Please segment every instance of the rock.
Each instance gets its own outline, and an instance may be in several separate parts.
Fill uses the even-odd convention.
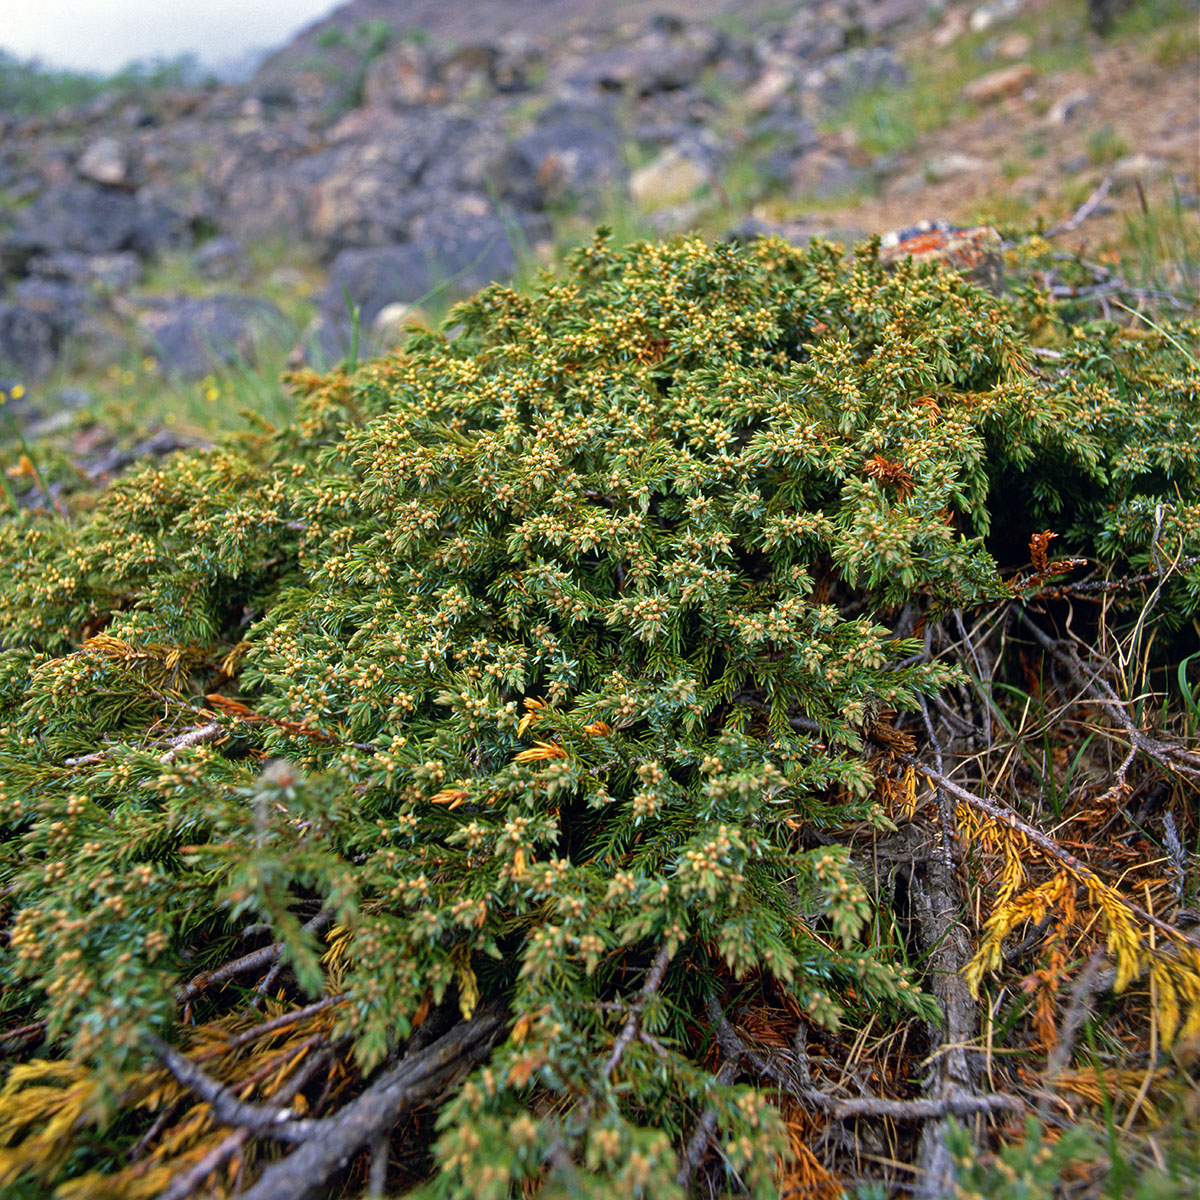
[[[531,89],[536,77],[545,66],[545,56],[542,48],[530,37],[517,31],[500,37],[496,44],[496,53],[491,66],[492,83],[499,92],[506,93],[522,92]]]
[[[77,421],[79,411],[94,403],[94,397],[87,389],[80,387],[70,387],[57,390],[47,412],[30,414],[35,418],[27,422],[22,421],[24,437],[29,441],[41,440],[70,428]]]
[[[1047,114],[1047,122],[1056,125],[1064,125],[1070,123],[1092,100],[1092,93],[1086,89],[1080,88],[1073,91],[1055,101],[1051,106]]]
[[[751,215],[726,233],[724,239],[744,243],[760,237],[778,237],[792,245],[801,248],[805,247],[815,238],[850,244],[861,240],[867,236],[867,231],[860,229],[836,229],[811,217],[781,222],[765,219],[756,215]]]
[[[1112,179],[1114,192],[1120,192],[1137,183],[1151,178],[1163,176],[1168,169],[1164,160],[1144,153],[1134,153],[1122,157],[1112,164],[1107,173]]]
[[[498,47],[488,42],[474,42],[458,46],[442,61],[440,70],[441,82],[448,98],[461,101],[478,100],[492,92],[495,65],[499,55]]]
[[[379,349],[402,343],[411,325],[427,325],[426,313],[419,306],[401,303],[394,303],[385,306],[376,316],[371,324],[371,344]]]
[[[1019,63],[1012,66],[994,70],[976,79],[962,89],[962,97],[970,102],[980,104],[989,104],[1020,93],[1034,81],[1036,73],[1029,63]]]
[[[803,79],[803,88],[818,105],[828,110],[840,106],[854,93],[878,87],[901,87],[907,85],[909,78],[907,70],[891,50],[885,47],[857,47],[832,56],[820,66],[806,73]]]
[[[384,310],[394,305],[415,306],[434,299],[456,298],[468,295],[491,282],[511,279],[519,265],[507,228],[494,213],[473,217],[451,207],[427,214],[414,228],[414,240],[404,244],[345,250],[333,261],[321,303],[315,345],[328,363],[344,356],[350,348],[352,324],[346,301],[346,295],[359,310],[359,331],[369,331]],[[362,341],[363,352],[369,350],[369,340]]]
[[[881,239],[880,261],[885,265],[894,265],[911,257],[915,263],[939,262],[998,294],[1003,290],[1002,241],[998,232],[989,226],[966,228],[954,226],[944,221],[927,221],[908,228],[887,233]]]
[[[998,58],[1009,61],[1017,61],[1027,59],[1033,48],[1033,42],[1029,35],[1022,32],[1007,34],[996,43],[996,54]]]
[[[145,201],[126,191],[89,184],[49,188],[31,205],[0,250],[0,260],[7,264],[20,263],[17,274],[32,256],[72,250],[92,255],[131,251],[146,258],[166,248],[186,245],[192,237],[188,222],[176,212],[156,201]]]
[[[761,195],[773,189],[791,187],[794,168],[797,161],[821,144],[813,122],[795,113],[778,111],[754,123],[749,130],[750,137],[763,148],[751,152],[755,184],[762,189]]]
[[[880,39],[886,35],[893,36],[903,28],[923,25],[929,20],[930,6],[926,0],[867,0],[861,7],[859,17],[863,31],[872,39]]]
[[[1020,12],[1022,0],[988,0],[988,2],[975,9],[969,18],[969,27],[974,32],[983,32],[1004,21],[1010,20]]]
[[[835,147],[818,147],[793,162],[791,174],[791,189],[795,195],[821,202],[841,200],[866,187],[874,180],[865,157]]]
[[[125,148],[120,141],[111,136],[102,136],[92,142],[85,148],[76,165],[79,175],[100,184],[124,188],[131,186],[130,161]]]
[[[56,363],[61,337],[52,320],[44,314],[19,304],[0,302],[0,371],[11,370],[20,379],[37,380],[50,373]]]
[[[231,293],[208,298],[176,297],[160,300],[139,314],[137,321],[139,333],[167,373],[190,378],[200,377],[218,368],[235,363],[254,364],[268,344],[283,345],[287,338],[286,322],[278,308],[266,300],[246,294]]]
[[[129,466],[144,464],[181,450],[209,449],[211,444],[203,439],[179,433],[173,430],[158,428],[131,446],[115,444],[109,439],[104,453],[95,453],[80,464],[93,483],[102,483],[109,480]],[[94,446],[93,451],[101,449]]]
[[[857,9],[851,9],[839,0],[816,0],[798,6],[782,31],[768,35],[778,51],[791,56],[799,65],[810,66],[862,41],[864,33],[857,17]]]
[[[695,83],[705,68],[716,60],[724,44],[720,35],[713,29],[690,23],[673,16],[662,16],[654,19],[640,36],[607,51],[589,55],[570,77],[570,82],[577,88],[642,95],[685,88]]]
[[[93,285],[103,290],[126,291],[141,282],[144,272],[142,262],[138,255],[129,251],[109,254],[91,255],[75,251],[63,251],[51,254],[34,256],[27,262],[28,274],[41,278],[82,285]]]
[[[743,95],[743,103],[752,113],[767,113],[781,103],[798,81],[796,71],[790,67],[778,63],[767,65],[752,87]]]
[[[342,249],[407,241],[414,221],[429,209],[445,206],[448,197],[461,193],[481,194],[494,185],[503,196],[506,187],[490,167],[510,149],[491,121],[475,121],[443,111],[423,114],[363,109],[345,116],[330,134],[340,142],[294,163],[285,171],[292,204],[299,210],[297,226],[315,240],[323,257],[332,260]]]
[[[592,211],[601,210],[627,190],[627,176],[622,145],[614,114],[609,106],[561,102],[544,111],[531,130],[504,149],[493,166],[492,176],[499,195],[521,209],[536,210],[579,202]]]
[[[27,278],[19,280],[8,289],[7,302],[0,304],[0,367],[9,366],[31,379],[41,379],[54,368],[68,337],[83,321],[89,306],[87,289],[76,284],[51,279]]]
[[[197,249],[192,258],[192,264],[198,275],[205,279],[230,279],[246,274],[247,256],[241,244],[235,238],[222,234],[207,241]]]
[[[1089,24],[1093,31],[1102,36],[1109,32],[1116,17],[1132,6],[1134,0],[1089,0],[1087,5]]]
[[[321,156],[330,154],[313,133],[294,121],[280,126],[242,128],[236,125],[210,150],[205,172],[214,197],[219,230],[247,242],[278,237],[283,230],[298,231],[306,229],[308,193],[327,168]]]
[[[363,96],[365,106],[402,109],[430,102],[434,97],[436,75],[433,57],[427,49],[408,39],[395,44],[383,55],[368,65],[364,79]]]
[[[698,155],[676,146],[666,150],[649,163],[632,174],[629,183],[630,195],[636,205],[644,209],[660,209],[687,201],[701,188],[709,184],[713,177],[712,168]]]
[[[962,9],[953,8],[946,13],[940,25],[931,35],[931,42],[936,48],[943,49],[951,45],[969,30],[968,18]]]
[[[432,202],[431,194],[415,187],[388,164],[364,158],[360,171],[352,168],[353,155],[346,155],[346,168],[331,171],[315,182],[307,199],[309,210],[306,223],[310,233],[320,244],[323,257],[331,259],[344,249],[393,242],[406,237],[413,222]]]
[[[923,172],[926,182],[937,183],[953,177],[976,173],[984,169],[988,165],[982,160],[973,156],[954,152],[947,152],[930,156],[924,163]]]

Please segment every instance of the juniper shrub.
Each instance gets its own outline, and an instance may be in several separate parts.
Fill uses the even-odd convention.
[[[785,1132],[767,1096],[717,1080],[705,1002],[747,984],[775,987],[812,1021],[830,1026],[881,1011],[935,1014],[899,948],[875,936],[870,892],[837,832],[866,822],[886,826],[864,740],[884,712],[910,710],[954,678],[896,623],[1012,596],[1011,567],[992,553],[1052,524],[1070,551],[1135,565],[1199,550],[1196,370],[1165,336],[1134,337],[1114,326],[1062,327],[1030,288],[1000,302],[937,266],[882,268],[871,243],[846,262],[839,246],[641,244],[620,250],[602,235],[526,294],[494,285],[354,376],[296,374],[297,419],[285,429],[142,468],[114,484],[74,523],[28,514],[0,525],[0,811],[8,950],[1,1002],[9,1027],[44,1020],[39,1057],[13,1068],[0,1107],[0,1184],[27,1190],[75,1181],[73,1195],[153,1194],[226,1135],[177,1108],[134,1166],[128,1149],[179,1098],[149,1052],[154,1035],[192,1051],[229,1032],[253,989],[188,983],[246,953],[243,928],[262,928],[281,954],[267,1011],[287,1014],[321,994],[342,1079],[376,1068],[436,1006],[503,1002],[511,1030],[441,1111],[433,1156],[422,1167],[431,1195],[503,1197],[529,1180],[582,1195],[680,1195],[680,1157],[699,1113],[714,1110],[727,1186],[770,1196]],[[1200,602],[1200,572],[1191,565],[1164,600],[1182,620]],[[1034,357],[1033,339],[1061,356]]]

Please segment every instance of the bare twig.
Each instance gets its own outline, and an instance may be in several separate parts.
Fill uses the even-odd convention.
[[[275,962],[256,989],[256,993],[251,1002],[253,1007],[259,1007],[263,1002],[284,968],[283,960],[279,958]],[[316,934],[323,932],[332,921],[332,914],[323,909],[303,926],[304,931]]]
[[[361,1147],[371,1145],[393,1128],[402,1113],[437,1096],[488,1054],[505,1029],[505,1014],[499,1006],[488,1006],[469,1021],[459,1023],[441,1038],[417,1054],[410,1054],[380,1076],[367,1090],[332,1117],[310,1123],[315,1127],[297,1151],[267,1168],[253,1186],[242,1193],[242,1200],[296,1200],[321,1185]]]
[[[1054,226],[1043,235],[1048,238],[1066,232],[1072,232],[1096,210],[1111,190],[1113,183],[1111,176],[1105,176],[1103,180],[1077,209],[1071,218]]]
[[[158,1200],[188,1200],[201,1194],[203,1183],[218,1170],[243,1147],[249,1136],[249,1130],[239,1127],[221,1141],[200,1160],[187,1169],[173,1177],[169,1186],[159,1194]]]
[[[1044,1076],[1048,1085],[1052,1085],[1069,1061],[1079,1027],[1091,1007],[1091,1000],[1100,982],[1100,968],[1104,955],[1102,949],[1095,949],[1074,983],[1067,1008],[1064,1014],[1056,1043],[1048,1058]]]
[[[256,1105],[239,1100],[229,1089],[211,1077],[184,1055],[159,1039],[153,1037],[150,1043],[156,1054],[178,1082],[210,1106],[215,1119],[221,1123],[262,1137],[297,1144],[312,1136],[321,1122],[296,1118],[287,1107]]]
[[[1007,1110],[1019,1110],[1025,1106],[1019,1098],[1003,1093],[984,1095],[956,1094],[935,1099],[895,1100],[870,1095],[856,1098],[837,1098],[811,1085],[805,1086],[772,1063],[749,1044],[730,1022],[718,1002],[711,998],[708,1003],[708,1011],[719,1046],[729,1057],[726,1066],[745,1061],[759,1077],[771,1081],[796,1100],[818,1109],[834,1120],[849,1120],[865,1116],[886,1117],[899,1120],[925,1120]]]
[[[672,955],[668,946],[663,945],[656,955],[639,996],[630,1008],[626,1022],[614,1043],[613,1049],[602,1071],[602,1077],[605,1082],[609,1081],[620,1063],[628,1047],[637,1035],[642,1015],[647,1005],[660,988]]]
[[[193,746],[214,741],[228,732],[215,722],[210,722],[168,740],[169,749],[160,756],[160,761],[168,764],[174,761],[180,751]]]
[[[390,1138],[388,1132],[382,1132],[373,1139],[370,1146],[371,1160],[368,1174],[367,1191],[368,1197],[381,1197],[385,1192],[389,1162]]]
[[[998,823],[1006,825],[1020,833],[1035,846],[1060,863],[1079,878],[1090,878],[1104,883],[1093,869],[1021,818],[1005,805],[985,798],[969,791],[945,777],[940,777],[932,768],[909,756],[900,756],[900,760],[911,766],[932,780],[938,782],[958,799],[982,812]],[[1108,885],[1104,884],[1118,901],[1138,918],[1174,939],[1182,940],[1194,946],[1200,946],[1200,938],[1155,917]]]
[[[703,1160],[716,1127],[718,1116],[715,1107],[710,1106],[704,1111],[688,1144],[684,1159],[677,1177],[678,1183],[686,1189],[690,1186],[692,1178]],[[740,1056],[725,1060],[715,1077],[716,1085],[727,1086],[735,1079],[740,1068]]]
[[[240,957],[210,971],[201,973],[176,991],[176,1000],[180,1005],[188,1002],[213,985],[267,967],[273,971],[278,964],[285,946],[284,942],[277,942]],[[320,933],[327,927],[332,918],[325,910],[321,910],[302,927],[306,932]]]
[[[249,953],[210,971],[200,973],[176,991],[176,1001],[180,1004],[187,1003],[211,986],[273,964],[280,956],[284,947],[283,942],[277,942]]]
[[[1021,621],[1041,645],[1064,666],[1077,682],[1125,732],[1134,747],[1166,768],[1200,780],[1200,755],[1151,737],[1137,727],[1112,687],[1092,668],[1081,660],[1074,647],[1068,643],[1064,646],[1042,630],[1030,619],[1027,613],[1021,612]]]
[[[273,1019],[260,1023],[214,1048],[195,1056],[193,1061],[203,1061],[210,1058],[221,1056],[232,1050],[261,1039],[343,1002],[344,996],[338,995],[325,998],[299,1009],[291,1011]]]

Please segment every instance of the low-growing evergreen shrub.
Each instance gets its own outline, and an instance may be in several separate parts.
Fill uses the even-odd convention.
[[[1,1006],[29,1060],[12,1067],[0,1104],[0,1184],[18,1194],[157,1196],[183,1170],[241,1153],[246,1179],[280,1170],[265,1126],[220,1158],[228,1132],[168,1066],[171,1043],[247,1100],[337,1111],[383,1065],[462,1018],[483,1031],[462,1060],[474,1069],[431,1120],[415,1117],[405,1178],[436,1196],[502,1197],[538,1182],[541,1195],[672,1196],[702,1163],[720,1189],[772,1196],[786,1133],[770,1098],[723,1076],[707,1013],[739,988],[765,987],[823,1026],[880,1012],[937,1015],[899,945],[880,937],[868,888],[838,831],[888,822],[876,792],[889,716],[948,686],[955,671],[921,653],[920,625],[952,610],[1013,597],[1029,536],[1052,524],[1067,550],[1145,569],[1199,551],[1196,368],[1181,348],[1194,329],[1132,336],[1112,325],[1062,329],[1031,288],[1002,303],[937,266],[882,269],[870,244],[846,264],[838,246],[612,245],[602,236],[526,295],[497,285],[453,309],[443,332],[416,331],[403,351],[347,375],[297,375],[298,415],[289,427],[136,470],[67,521],[29,514],[0,526],[0,804],[6,937]],[[1161,600],[1178,623],[1200,602],[1200,573],[1193,562]],[[283,1023],[247,1058],[256,1019],[250,1000]],[[705,1112],[722,1156],[687,1148]]]

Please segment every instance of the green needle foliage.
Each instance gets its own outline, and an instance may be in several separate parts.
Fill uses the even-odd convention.
[[[264,922],[281,948],[280,1011],[334,995],[333,1045],[366,1077],[445,999],[463,1012],[502,999],[510,1033],[442,1109],[425,1185],[433,1196],[508,1197],[524,1181],[542,1181],[541,1195],[680,1195],[680,1156],[701,1113],[715,1112],[727,1188],[771,1196],[785,1135],[768,1097],[717,1081],[705,1004],[746,986],[774,987],[827,1027],[883,1010],[936,1015],[895,947],[871,941],[872,901],[836,830],[864,822],[886,826],[866,739],[885,711],[912,709],[954,677],[892,631],[902,609],[931,614],[1013,596],[985,539],[1024,548],[1030,533],[1053,520],[1078,550],[1137,565],[1199,551],[1196,372],[1161,335],[1060,327],[1032,291],[1002,303],[936,266],[883,269],[869,244],[847,266],[837,246],[613,245],[602,235],[528,295],[495,286],[453,309],[442,332],[415,331],[404,352],[346,374],[297,376],[298,419],[277,434],[151,465],[117,482],[77,524],[26,514],[0,526],[0,866],[8,939],[0,1006],[9,1027],[44,1020],[44,1062],[15,1068],[0,1106],[0,1186],[71,1186],[71,1195],[152,1194],[211,1131],[163,1133],[136,1186],[122,1157],[171,1098],[150,1052],[152,1034],[187,1048],[243,997],[236,985],[180,992],[196,975],[244,955],[243,926]],[[1181,619],[1200,603],[1200,575],[1193,564],[1164,599]],[[1060,347],[1049,367],[1027,350],[1033,335]]]

